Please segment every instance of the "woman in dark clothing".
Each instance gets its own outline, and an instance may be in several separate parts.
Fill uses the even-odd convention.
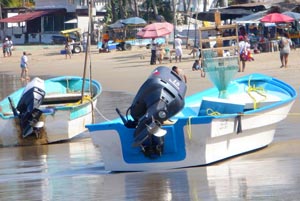
[[[150,63],[151,65],[155,65],[156,63],[156,45],[157,45],[155,41],[155,38],[152,38],[151,45],[151,58]]]

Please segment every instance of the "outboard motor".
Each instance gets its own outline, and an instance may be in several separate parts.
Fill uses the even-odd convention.
[[[184,98],[186,91],[186,83],[173,71],[170,68],[161,66],[155,69],[143,85],[142,85],[129,108],[133,121],[125,119],[120,113],[118,109],[117,110],[125,125],[130,128],[136,128],[134,134],[135,139],[134,140],[133,146],[141,146],[143,153],[148,157],[153,158],[163,155],[164,140],[163,136],[166,134],[166,130],[161,129],[163,122],[178,113],[184,106]]]
[[[45,90],[44,81],[38,78],[34,78],[31,82],[27,84],[23,92],[16,108],[15,108],[13,103],[11,99],[9,98],[10,103],[13,110],[14,116],[18,117],[19,118],[20,126],[23,138],[24,138],[33,133],[37,132],[40,128],[44,126],[44,123],[39,121],[40,118],[42,114],[42,111],[38,109],[40,105],[41,105],[45,95]]]

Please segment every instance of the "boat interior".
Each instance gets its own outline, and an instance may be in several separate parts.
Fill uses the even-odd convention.
[[[46,95],[42,103],[42,105],[51,105],[64,104],[75,103],[81,100],[82,98],[82,96],[80,92],[78,93],[74,93],[58,94],[54,94]],[[88,96],[87,92],[86,94],[85,92],[84,96]]]
[[[281,100],[279,97],[273,95],[269,95],[264,99],[256,99],[255,101],[250,97],[240,95],[239,98],[241,99],[232,99],[236,97],[231,97],[228,99],[224,99],[212,97],[202,97],[202,100],[200,102],[191,104],[186,104],[182,111],[171,119],[176,119],[181,117],[198,116],[219,116],[223,114],[234,114],[241,113],[255,109],[256,109],[270,105]],[[238,102],[232,100],[239,100]]]

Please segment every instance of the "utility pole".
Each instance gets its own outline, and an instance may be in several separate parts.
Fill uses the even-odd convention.
[[[176,33],[177,20],[176,15],[177,11],[176,13],[176,8],[177,0],[174,0],[172,1],[173,5],[173,19],[174,29],[173,36],[174,34],[173,41],[173,48],[175,48],[175,33],[176,35],[175,31]]]
[[[83,77],[82,75],[83,81],[81,93],[81,103],[83,103],[84,94],[85,84],[87,67],[88,57],[90,53],[91,38],[92,22],[92,16],[93,2],[94,2],[93,0],[89,0],[88,3],[88,19],[89,17],[88,24],[88,29],[87,42],[87,46],[85,54],[84,64]],[[91,64],[90,66],[90,77],[91,75]]]

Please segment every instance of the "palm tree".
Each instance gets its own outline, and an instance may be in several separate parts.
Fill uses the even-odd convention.
[[[10,8],[8,7],[32,7],[34,4],[34,0],[1,0],[0,3],[0,19],[2,19],[2,8],[6,7]]]
[[[155,20],[158,16],[158,10],[156,5],[156,1],[154,0],[152,0],[153,11],[155,16]]]
[[[0,5],[0,19],[2,19],[2,8],[5,7],[10,7],[11,3],[12,5],[13,0],[1,0]]]
[[[25,5],[25,1],[23,0],[22,1],[18,0],[3,0],[1,1],[2,7],[20,7]]]

